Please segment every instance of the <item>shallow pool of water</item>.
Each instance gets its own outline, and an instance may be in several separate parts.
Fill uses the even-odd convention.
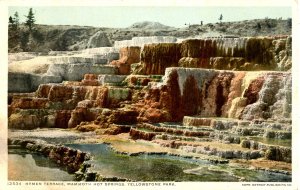
[[[35,153],[30,153],[24,149],[16,148],[8,148],[8,180],[19,181],[73,181],[73,175],[69,174],[48,158],[42,155]]]
[[[272,138],[258,137],[251,136],[247,137],[251,140],[254,140],[265,144],[276,145],[280,146],[291,147],[292,141],[291,139],[276,139]]]
[[[275,182],[291,181],[291,176],[283,174],[273,173],[262,171],[256,171],[240,168],[230,167],[228,164],[216,165],[204,160],[196,160],[166,155],[149,155],[131,156],[118,154],[112,151],[109,145],[103,144],[67,144],[68,147],[79,149],[85,152],[89,152],[93,155],[93,160],[89,162],[93,165],[93,169],[98,172],[107,177],[115,176],[123,178],[126,178],[138,181],[214,181],[223,181],[232,182],[241,180],[245,181],[269,181]]]

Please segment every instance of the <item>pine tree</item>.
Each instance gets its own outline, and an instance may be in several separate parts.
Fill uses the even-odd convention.
[[[27,19],[25,23],[26,26],[28,26],[30,32],[31,32],[34,26],[35,21],[34,14],[32,10],[32,9],[31,7],[27,16],[26,15]]]
[[[12,26],[12,29],[15,30],[16,33],[20,32],[19,31],[20,22],[18,21],[20,20],[19,17],[19,13],[16,11],[14,15],[14,18],[12,18],[14,22]]]
[[[261,24],[259,23],[258,22],[256,26],[257,30],[261,30]]]
[[[14,28],[15,22],[14,20],[10,15],[9,19],[9,23],[8,28],[9,26],[9,32]]]
[[[19,17],[18,12],[15,12],[14,17],[11,17],[10,15],[9,20],[9,28],[15,30],[15,33],[19,28]]]
[[[17,29],[19,28],[19,17],[18,12],[15,12],[14,17],[14,22],[15,26],[14,24],[16,30]]]
[[[220,24],[222,21],[223,17],[222,13],[219,18]]]
[[[10,15],[9,20],[9,25],[12,25],[10,26],[14,25],[14,20]]]
[[[14,16],[12,17],[11,15],[9,18],[8,38],[8,47],[11,49],[15,49],[12,51],[19,51],[20,43],[20,36],[21,34],[19,26],[19,17],[18,12],[15,12]]]
[[[292,18],[288,18],[287,20],[287,24],[288,28],[292,28]]]

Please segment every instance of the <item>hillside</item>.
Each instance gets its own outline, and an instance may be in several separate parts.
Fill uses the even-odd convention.
[[[131,29],[146,30],[165,30],[176,29],[173,27],[167,26],[162,24],[158,22],[155,22],[145,21],[143,22],[139,22],[135,23],[129,27],[127,28]]]
[[[34,31],[30,35],[22,24],[20,27],[20,36],[13,35],[14,31],[9,30],[9,38],[8,42],[9,52],[19,52],[23,51],[36,52],[47,52],[50,50],[62,51],[67,50],[80,50],[89,47],[95,47],[112,46],[115,41],[125,40],[129,40],[134,37],[147,36],[173,36],[179,38],[188,38],[203,37],[234,36],[238,37],[245,36],[258,36],[291,35],[291,19],[286,20],[276,19],[255,19],[236,22],[210,23],[202,25],[190,25],[183,28],[176,28],[164,25],[157,22],[148,22],[148,21],[136,23],[126,28],[106,28],[85,26],[53,25],[36,25]],[[26,38],[25,43],[22,38]]]

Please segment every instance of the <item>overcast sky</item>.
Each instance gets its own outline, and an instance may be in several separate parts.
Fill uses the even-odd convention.
[[[205,23],[216,23],[221,13],[223,16],[223,22],[265,18],[265,17],[272,18],[277,18],[281,17],[284,19],[292,17],[292,9],[289,7],[214,7],[200,7],[198,6],[194,7],[170,6],[160,7],[154,6],[136,7],[124,6],[126,7],[114,6],[107,7],[99,6],[90,7],[76,6],[63,6],[65,7],[57,6],[42,6],[36,7],[32,6],[35,16],[37,24],[64,25],[80,25],[102,27],[127,27],[136,22],[147,21],[152,21],[159,22],[166,25],[177,27],[184,27],[184,23],[199,24],[201,20]],[[30,7],[10,6],[8,8],[9,12],[9,16],[11,16],[17,11],[19,14],[21,23],[25,21],[25,15],[27,15]]]

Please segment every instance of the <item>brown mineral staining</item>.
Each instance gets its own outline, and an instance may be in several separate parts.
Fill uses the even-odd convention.
[[[58,85],[54,85],[50,88],[48,97],[50,101],[62,101],[70,99],[72,99],[72,95],[73,95],[74,88],[70,86]]]
[[[247,98],[247,104],[251,104],[256,102],[258,99],[259,94],[258,96],[258,94],[261,89],[263,84],[265,80],[264,77],[260,77],[258,78],[257,78],[250,83],[244,94],[244,97]]]
[[[220,159],[228,159],[235,163],[262,168],[290,170],[291,154],[291,148],[273,142],[273,140],[291,139],[292,76],[289,70],[291,66],[291,39],[284,37],[251,37],[247,38],[214,38],[190,39],[175,43],[167,43],[147,44],[142,47],[124,47],[119,49],[119,59],[111,61],[109,67],[116,66],[120,75],[110,73],[98,75],[93,72],[84,73],[83,77],[77,80],[78,75],[73,73],[77,81],[69,81],[58,84],[41,84],[34,95],[24,94],[10,94],[8,110],[8,128],[27,129],[34,129],[40,127],[70,128],[82,132],[94,131],[99,141],[109,142],[118,151],[128,152],[155,151],[164,151],[197,156],[216,157]],[[61,155],[55,151],[50,154],[54,160],[60,160]],[[259,140],[249,140],[250,137],[257,137]],[[74,155],[73,160],[82,161]],[[259,138],[264,138],[264,143],[260,142]],[[137,73],[144,75],[133,75]]]
[[[289,47],[290,46],[283,43],[289,44],[287,39],[278,39],[270,37],[251,37],[247,38],[240,38],[236,39],[232,38],[193,39],[189,39],[179,43],[157,44],[145,45],[145,46],[141,53],[142,72],[139,74],[163,74],[166,67],[176,67],[201,68],[248,71],[255,70],[273,70],[282,69],[287,70],[290,66],[290,58],[288,58]],[[276,59],[274,60],[274,56],[276,53]],[[273,64],[275,60],[277,64]],[[280,68],[276,68],[279,64]],[[281,43],[277,41],[282,41]],[[279,44],[284,44],[280,46]]]
[[[49,93],[52,86],[48,84],[41,84],[36,92],[36,96],[40,98],[48,98]]]
[[[229,72],[221,72],[211,81],[206,85],[206,89],[205,91],[206,95],[202,102],[203,102],[203,104],[201,110],[201,115],[214,116],[221,117],[226,115],[227,114],[227,110],[225,110],[225,106],[228,100],[229,92],[230,94],[231,81],[234,76],[234,74]]]
[[[202,95],[200,90],[198,87],[197,82],[193,76],[189,76],[185,82],[184,84],[183,95],[181,99],[181,103],[183,107],[182,111],[184,112],[184,115],[193,115],[197,114],[199,107],[201,107],[201,105],[198,105],[202,103]]]
[[[244,72],[237,72],[239,73],[235,73],[235,74],[232,80],[231,79],[230,90],[229,88],[230,93],[228,95],[228,100],[226,105],[227,107],[231,107],[232,102],[236,97],[240,97],[242,93],[242,87],[241,89],[243,78],[244,78],[246,73]]]
[[[169,106],[165,108],[169,110],[172,117],[172,120],[175,121],[181,120],[182,116],[183,118],[182,110],[180,109],[182,105],[181,104],[181,99],[180,90],[178,82],[178,73],[176,72],[172,72],[169,77],[169,81],[168,81],[166,90],[167,90],[169,97],[165,99],[168,100],[169,98],[170,104],[164,104]]]
[[[135,46],[131,47],[126,47],[120,48],[119,54],[120,52],[120,58],[119,60],[115,60],[110,63],[112,65],[114,65],[118,67],[119,73],[121,75],[126,75],[130,74],[130,66],[131,64],[140,62],[140,47],[136,47]]]
[[[69,110],[57,110],[56,115],[55,122],[55,126],[58,128],[66,128],[68,127],[68,123],[71,117],[71,111]]]
[[[87,86],[98,86],[99,84],[98,80],[98,76],[95,74],[86,74],[85,73],[84,78],[81,83],[82,85]]]
[[[129,133],[129,135],[130,135],[132,139],[141,139],[145,140],[150,141],[154,138],[156,134],[152,132],[148,132],[140,131],[135,129],[131,129]]]
[[[158,44],[155,44],[145,45],[142,52],[141,53],[141,62],[144,66],[144,74],[150,75],[151,74],[164,74],[165,68],[173,66],[177,66],[181,55],[180,50],[180,44],[172,43],[162,43]]]
[[[45,108],[48,101],[48,99],[44,98],[16,98],[18,99],[14,99],[11,105],[12,108],[29,109],[41,109]]]

